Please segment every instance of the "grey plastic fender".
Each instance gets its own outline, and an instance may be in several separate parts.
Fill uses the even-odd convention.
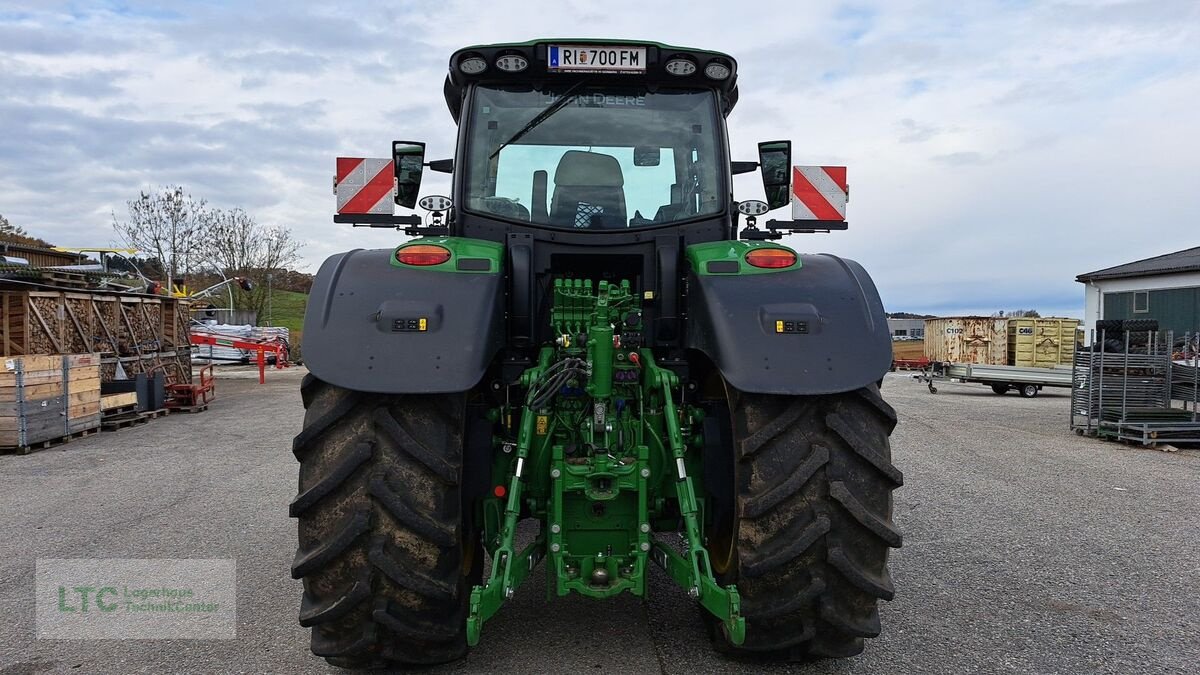
[[[688,297],[689,313],[687,346],[701,351],[713,361],[728,382],[744,392],[802,395],[826,394],[854,390],[880,380],[892,364],[892,344],[882,304],[871,278],[858,263],[827,254],[799,255],[801,266],[795,270],[750,275],[690,274]]]
[[[502,273],[456,273],[400,267],[390,264],[391,249],[350,251],[330,257],[322,265],[314,281],[304,321],[302,355],[311,372],[320,379],[343,388],[376,393],[441,393],[467,391],[478,383],[503,341]],[[420,330],[420,320],[425,319],[425,330]]]

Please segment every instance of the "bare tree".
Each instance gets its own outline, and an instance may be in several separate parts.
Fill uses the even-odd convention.
[[[206,233],[205,256],[227,276],[237,276],[250,279],[255,286],[252,291],[234,294],[235,309],[252,309],[262,316],[267,305],[267,275],[283,276],[289,266],[297,262],[300,245],[288,228],[280,226],[269,227],[257,223],[253,217],[240,209],[213,212]]]
[[[260,247],[257,240],[260,228],[254,218],[239,208],[214,212],[207,228],[205,247],[206,258],[222,271],[233,273],[253,268],[258,261],[256,249]]]
[[[163,186],[156,192],[140,192],[138,198],[127,202],[128,217],[122,221],[113,213],[113,227],[127,244],[160,261],[171,282],[177,282],[181,275],[192,272],[210,222],[214,214],[204,199],[196,199],[179,186]]]

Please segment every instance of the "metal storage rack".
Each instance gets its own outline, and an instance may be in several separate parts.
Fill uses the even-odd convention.
[[[1181,343],[1177,343],[1172,332],[1121,333],[1120,351],[1106,351],[1104,346],[1111,348],[1115,345],[1104,330],[1097,335],[1093,333],[1091,350],[1077,350],[1074,360],[1071,411],[1071,427],[1076,433],[1151,446],[1161,442],[1200,443],[1200,417],[1197,410],[1200,392],[1200,372],[1193,336],[1189,333]]]

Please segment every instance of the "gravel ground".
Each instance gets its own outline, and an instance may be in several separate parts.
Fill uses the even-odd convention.
[[[537,574],[484,630],[483,642],[465,661],[433,672],[555,672],[597,670],[612,672],[965,673],[1196,673],[1200,652],[1200,451],[1167,453],[1078,438],[1067,431],[1068,395],[1048,390],[1036,399],[996,396],[983,386],[944,386],[936,397],[902,375],[889,375],[884,390],[902,420],[893,438],[895,460],[907,478],[896,498],[896,521],[906,536],[891,562],[898,597],[882,609],[884,633],[857,659],[801,665],[747,664],[724,660],[711,652],[696,608],[659,573],[646,603],[627,597],[600,603],[575,597],[546,601],[544,578]],[[296,532],[286,513],[297,479],[289,441],[300,425],[299,369],[270,373],[263,387],[247,371],[222,371],[217,402],[206,414],[170,416],[136,428],[100,435],[27,456],[0,456],[0,675],[47,672],[337,672],[307,652],[307,632],[295,623],[301,586],[288,577]],[[236,558],[239,636],[231,641],[54,641],[34,639],[33,569],[36,558]]]

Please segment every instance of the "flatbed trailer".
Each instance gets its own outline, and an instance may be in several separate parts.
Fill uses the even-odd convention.
[[[1034,397],[1045,387],[1056,387],[1071,388],[1073,384],[1073,372],[1071,366],[1058,366],[1051,368],[940,362],[932,362],[922,373],[913,377],[926,383],[930,392],[936,394],[938,390],[934,382],[939,379],[964,383],[976,383],[991,387],[996,394],[1002,395],[1014,389],[1023,397],[1030,398]]]

